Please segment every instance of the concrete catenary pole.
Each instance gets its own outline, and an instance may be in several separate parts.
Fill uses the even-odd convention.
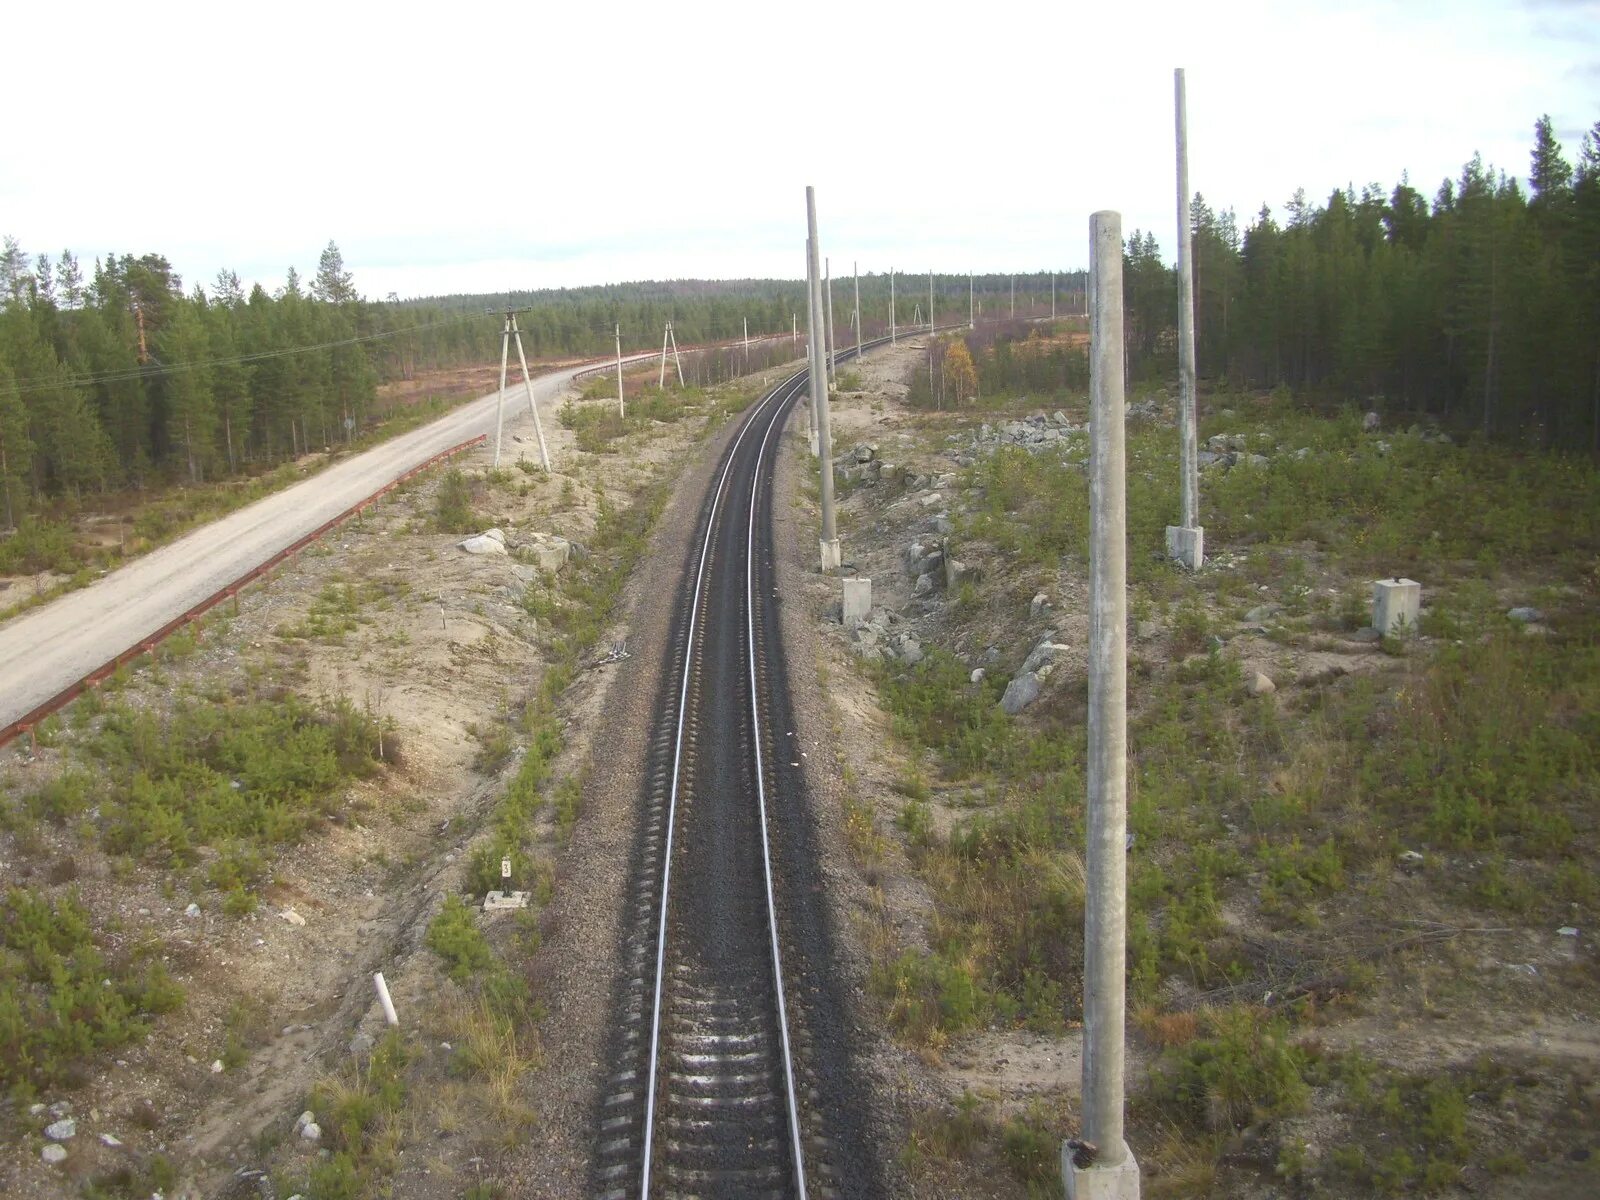
[[[1189,209],[1189,175],[1185,70],[1178,67],[1175,71],[1175,110],[1177,197],[1177,253],[1180,285],[1178,330],[1179,334],[1181,467],[1181,525],[1187,529],[1196,528],[1199,524],[1196,409],[1196,383],[1192,233]]]
[[[796,346],[798,337],[797,330],[797,314],[792,312],[792,347]]]
[[[743,347],[744,371],[748,374],[749,366],[749,349],[748,318],[743,318]]]
[[[1010,318],[1014,320],[1016,315],[1016,299],[1015,276],[1013,275],[1010,282]]]
[[[890,320],[891,346],[897,345],[895,302],[895,271],[892,266],[889,274],[890,286]]]
[[[835,526],[826,356],[821,328],[826,322],[827,315],[822,292],[822,279],[814,187],[806,188],[808,233],[808,277],[812,300],[812,324],[810,373],[810,385],[816,425],[821,488],[822,526],[819,545],[821,568],[824,572],[840,567],[841,553]]]
[[[1090,392],[1091,605],[1089,639],[1088,776],[1083,1052],[1083,1139],[1097,1148],[1091,1165],[1079,1169],[1063,1154],[1069,1195],[1138,1197],[1137,1171],[1124,1141],[1124,1059],[1126,942],[1126,635],[1127,627],[1125,441],[1121,214],[1102,210],[1090,218],[1093,301],[1090,336]]]
[[[935,328],[934,315],[934,273],[930,268],[929,277],[929,301],[928,320],[930,328],[930,348],[931,346],[931,336]]]
[[[975,292],[974,277],[973,273],[969,271],[969,329],[975,330]]]
[[[658,390],[664,390],[665,373],[667,358],[668,339],[670,328],[670,321],[664,325],[662,349],[661,350],[660,368],[658,376]]]
[[[862,350],[862,334],[858,262],[853,262],[854,304],[854,317],[856,341],[856,359],[859,367]]]
[[[826,297],[825,320],[825,343],[827,350],[827,378],[830,386],[837,383],[836,358],[836,334],[833,311],[833,295],[831,285],[831,261],[824,257],[825,293]]]
[[[504,319],[502,346],[502,353],[496,411],[496,432],[493,467],[498,468],[500,464],[503,426],[503,409],[510,341],[511,315],[507,313]]]
[[[527,396],[540,450],[541,466],[547,473],[550,469],[550,461],[540,419],[535,401],[530,374],[524,353],[523,344],[514,313],[510,319],[511,330],[515,339]]]
[[[1051,319],[1055,320],[1057,315],[1056,306],[1056,274],[1053,270],[1051,273]]]
[[[620,343],[620,322],[615,327],[618,395],[619,407],[619,417],[625,418],[625,410],[623,386],[623,367]]]

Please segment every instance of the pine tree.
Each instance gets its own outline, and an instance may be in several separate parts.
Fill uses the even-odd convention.
[[[5,362],[0,361],[0,514],[7,529],[16,528],[19,508],[26,502],[29,494],[28,479],[33,465],[33,446],[28,434],[28,416],[21,394],[17,391],[14,376]]]
[[[353,276],[345,270],[342,256],[335,242],[331,240],[320,256],[318,271],[311,287],[311,294],[316,299],[335,304],[341,304],[358,299],[353,283]]]

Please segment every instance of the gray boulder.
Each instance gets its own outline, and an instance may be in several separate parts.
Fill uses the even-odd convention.
[[[1528,606],[1519,606],[1509,609],[1506,615],[1509,619],[1516,622],[1526,624],[1542,621],[1545,615],[1539,608]]]
[[[505,533],[497,528],[491,528],[483,533],[466,539],[458,544],[459,548],[470,554],[507,555],[507,551]]]
[[[1001,708],[1009,715],[1016,715],[1037,700],[1041,692],[1041,684],[1039,678],[1031,672],[1024,672],[1014,677],[1008,684],[1001,701]]]

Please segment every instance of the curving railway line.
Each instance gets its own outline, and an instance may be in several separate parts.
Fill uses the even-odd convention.
[[[840,1197],[880,1195],[860,1087],[852,1069],[850,1028],[841,983],[830,973],[831,939],[802,775],[803,756],[791,714],[779,626],[772,542],[773,469],[784,419],[809,382],[803,371],[785,381],[751,408],[724,456],[702,508],[683,574],[649,746],[611,1026],[610,1068],[597,1110],[591,1194],[606,1197]]]

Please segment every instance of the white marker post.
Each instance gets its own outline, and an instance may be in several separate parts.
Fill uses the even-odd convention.
[[[1063,1143],[1062,1172],[1069,1200],[1139,1200],[1139,1169],[1124,1140],[1124,1062],[1126,963],[1126,649],[1127,627],[1125,429],[1123,342],[1123,287],[1121,217],[1117,212],[1101,211],[1090,218],[1094,303],[1090,334],[1090,406],[1091,600],[1089,640],[1088,775],[1082,1112],[1082,1143]]]

